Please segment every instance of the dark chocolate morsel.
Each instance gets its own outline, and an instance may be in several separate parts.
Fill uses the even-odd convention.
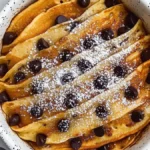
[[[116,5],[119,4],[118,0],[105,0],[105,4],[107,8],[108,6],[108,8]]]
[[[89,6],[90,2],[90,0],[77,0],[78,5],[83,8],[85,8]]]
[[[36,118],[38,118],[42,116],[43,114],[43,109],[42,108],[38,106],[35,106],[31,108],[31,115]]]
[[[36,138],[36,142],[37,146],[44,146],[45,145],[47,136],[44,134],[37,134]]]
[[[26,77],[24,72],[17,72],[14,76],[14,83],[16,84],[21,81],[25,79]]]
[[[40,60],[36,59],[37,60],[30,61],[29,64],[29,70],[33,73],[35,74],[40,72],[42,68],[42,64]]]
[[[63,62],[71,60],[74,55],[73,54],[73,53],[66,49],[65,49],[62,51],[61,52],[59,55],[59,59]]]
[[[90,49],[95,45],[95,41],[94,40],[90,38],[86,38],[83,43],[83,47],[86,51],[86,49]]]
[[[76,107],[78,103],[76,95],[72,93],[68,93],[70,94],[67,94],[65,100],[64,98],[65,105],[68,109]]]
[[[95,79],[97,80],[94,80],[94,87],[97,89],[106,89],[108,84],[108,77],[106,76],[100,76]]]
[[[131,117],[132,121],[136,123],[142,121],[144,119],[144,115],[143,111],[136,110],[131,113]]]
[[[150,48],[145,49],[143,52],[142,50],[141,57],[142,62],[146,62],[146,61],[150,60]]]
[[[82,143],[81,138],[77,137],[78,138],[71,139],[70,144],[71,148],[74,150],[79,150],[79,149],[82,145]]]
[[[132,86],[129,86],[125,91],[125,97],[130,100],[133,100],[137,98],[138,97],[138,93],[137,89]]]
[[[56,24],[60,24],[64,22],[68,21],[68,18],[64,17],[66,16],[60,15],[56,18],[55,23]]]
[[[19,124],[21,120],[19,115],[17,114],[12,115],[9,119],[9,124],[10,126],[14,126],[19,125]]]
[[[3,41],[3,45],[8,45],[12,43],[17,37],[17,34],[13,32],[7,32],[4,34]]]
[[[0,104],[2,104],[3,103],[11,100],[9,96],[6,91],[4,91],[0,93]]]
[[[102,39],[108,41],[106,40],[110,40],[114,38],[114,32],[110,29],[106,29],[102,31],[101,30],[101,35]]]
[[[63,119],[59,121],[58,126],[58,130],[61,132],[67,132],[69,129],[70,125],[70,121],[66,119]]]
[[[37,44],[37,48],[39,51],[45,49],[49,48],[49,43],[42,38],[38,40]]]
[[[108,111],[105,105],[101,105],[97,107],[96,110],[96,115],[100,118],[106,118],[108,115]]]
[[[77,65],[79,69],[82,73],[84,73],[93,67],[92,66],[92,65],[90,61],[83,59],[82,59],[78,61]]]
[[[61,82],[63,85],[74,80],[74,78],[72,74],[73,73],[68,73],[64,74],[61,78]]]
[[[8,72],[8,68],[7,64],[0,64],[0,77],[2,77]]]
[[[99,126],[101,127],[96,128],[93,130],[95,135],[98,137],[100,137],[104,136],[105,132],[105,130],[103,126]]]
[[[124,68],[120,66],[116,66],[114,69],[114,75],[118,77],[124,77],[126,75],[126,71],[125,68]]]

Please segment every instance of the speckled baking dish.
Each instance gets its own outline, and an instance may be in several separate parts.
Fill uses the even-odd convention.
[[[8,146],[11,150],[30,150],[31,148],[16,135],[10,128],[7,124],[6,119],[5,121],[5,116],[0,108],[0,136]],[[31,3],[34,0],[10,0],[10,2],[8,3],[0,14],[0,39],[2,39],[4,33],[7,28],[8,27],[11,20],[19,11]],[[150,0],[123,0],[124,3],[141,18],[145,24],[146,27],[149,32],[150,30]],[[150,128],[144,135],[138,144],[129,149],[132,150],[150,150]],[[1,47],[1,43],[0,41],[0,45]]]

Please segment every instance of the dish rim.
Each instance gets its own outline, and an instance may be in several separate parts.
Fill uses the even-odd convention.
[[[13,131],[11,129],[8,125],[6,119],[5,120],[5,116],[0,107],[0,115],[1,119],[0,126],[0,136],[6,144],[11,150],[30,150],[32,149],[27,143],[20,139],[18,135]],[[13,17],[21,10],[28,5],[33,1],[35,0],[10,0],[3,9],[0,13],[0,39],[3,39],[2,38]],[[131,10],[131,6],[129,4],[133,3],[137,3],[139,1],[137,0],[122,0],[127,2],[126,3]],[[149,27],[148,30],[149,32],[150,30],[150,22],[148,22],[146,26]],[[2,41],[0,40],[0,48],[1,50],[2,42]],[[147,148],[150,147],[150,142],[148,143],[147,144]],[[139,150],[146,150],[145,147],[141,149]],[[144,6],[147,5],[145,4],[147,0],[142,0],[145,1]],[[148,8],[148,12],[150,13],[150,8]],[[133,11],[136,11],[137,7],[136,9],[135,7]],[[138,143],[135,147],[136,147],[136,149],[140,147],[137,147]],[[135,150],[134,146],[131,149]],[[150,0],[148,0],[149,2],[149,6],[150,4]],[[147,17],[145,17],[144,20],[146,20]],[[5,20],[3,19],[4,17],[5,19]],[[8,16],[10,17],[5,17]],[[17,145],[16,143],[17,140]],[[149,14],[148,16],[150,16]],[[149,132],[150,134],[150,131]],[[7,142],[8,141],[10,142]]]

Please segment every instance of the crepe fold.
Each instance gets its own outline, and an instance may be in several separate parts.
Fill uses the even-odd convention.
[[[4,54],[8,53],[11,49],[19,43],[20,43],[30,38],[32,38],[40,34],[41,34],[51,27],[55,25],[55,19],[60,15],[62,15],[69,19],[71,18],[73,19],[78,17],[88,8],[82,8],[77,4],[77,0],[67,1],[69,0],[64,1],[64,3],[60,3],[60,1],[52,0],[45,1],[43,4],[43,0],[41,1],[39,1],[31,6],[34,7],[39,7],[40,4],[42,8],[43,7],[46,7],[45,8],[45,11],[47,8],[47,11],[44,12],[41,11],[44,11],[44,8],[40,11],[39,9],[39,13],[37,8],[37,11],[29,10],[32,11],[35,13],[35,14],[33,14],[30,19],[26,19],[28,20],[25,19],[29,17],[24,15],[28,15],[29,12],[23,13],[23,17],[25,17],[21,22],[20,20],[20,16],[22,19],[22,15],[20,14],[14,22],[14,24],[13,22],[8,30],[12,32],[15,32],[17,29],[18,35],[18,36],[10,45],[4,46],[3,45],[2,52]],[[98,1],[99,0],[91,0],[89,7]],[[34,18],[32,18],[36,13],[37,14],[39,14],[33,19]],[[22,29],[20,24],[24,25],[23,26]],[[38,3],[38,5],[36,6],[34,5]],[[19,30],[20,27],[20,33],[18,32]],[[50,8],[51,6],[55,6],[51,8]],[[63,8],[65,8],[65,12],[64,10]],[[59,5],[56,4],[58,3]]]
[[[18,63],[6,73],[6,75],[0,80],[3,81],[8,81],[6,82],[11,83],[13,82],[11,78],[12,77],[18,72],[18,70],[25,73],[26,75],[26,79],[31,77],[35,75],[29,70],[29,65],[28,67],[29,62],[30,62],[37,59],[41,61],[42,65],[42,69],[37,73],[39,73],[52,67],[60,65],[63,62],[57,58],[59,58],[59,54],[65,49],[69,50],[69,51],[75,55],[75,54],[79,53],[84,50],[83,46],[82,45],[82,41],[87,38],[91,38],[95,35],[101,34],[102,30],[111,29],[115,37],[117,36],[117,32],[119,27],[124,23],[124,20],[127,15],[127,11],[126,10],[122,4],[115,6],[101,12],[93,16],[81,24],[81,26],[77,27],[72,33],[67,36],[66,36],[56,43],[55,45],[32,56],[32,55],[28,58],[24,59]]]

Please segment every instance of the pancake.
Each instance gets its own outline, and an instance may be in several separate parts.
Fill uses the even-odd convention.
[[[72,82],[52,91],[52,87],[50,90],[51,85],[54,85],[54,80],[50,81],[50,77],[47,77],[47,78],[49,82],[43,81],[44,85],[40,86],[42,80],[39,78],[34,84],[37,90],[40,91],[42,86],[42,90],[47,93],[39,94],[34,96],[28,97],[25,97],[25,91],[20,88],[16,86],[8,86],[8,88],[2,91],[2,93],[7,91],[7,93],[12,100],[17,99],[16,101],[4,103],[3,108],[4,112],[10,117],[13,113],[19,114],[21,117],[22,122],[20,126],[23,126],[33,122],[34,121],[39,120],[39,117],[34,117],[29,113],[33,106],[41,106],[43,111],[44,108],[43,114],[44,115],[40,116],[40,119],[46,118],[59,112],[64,111],[68,108],[64,106],[64,100],[66,95],[70,94],[70,92],[73,93],[79,98],[78,103],[82,103],[88,100],[102,92],[107,89],[110,89],[115,86],[132,72],[135,70],[135,72],[139,72],[137,67],[142,63],[141,58],[141,54],[145,52],[148,45],[145,43],[149,43],[150,37],[148,36],[133,45],[127,49],[124,50],[114,55],[98,64],[92,69],[88,72],[82,75],[77,78]],[[106,87],[102,88],[98,91],[94,89],[93,81],[97,79],[100,76],[104,76],[105,74],[105,79],[108,83],[107,82]],[[123,70],[122,76],[117,76],[114,72],[115,68],[117,68],[122,66]],[[18,98],[22,97],[23,96],[26,98],[23,98],[19,100]],[[53,108],[52,107],[49,111],[50,104],[51,104]],[[54,72],[54,69],[53,71],[50,72]],[[32,92],[27,92],[30,93]]]
[[[109,42],[106,42],[104,45],[96,47],[94,51],[85,52],[78,55],[74,57],[71,61],[64,63],[58,67],[56,67],[44,72],[39,75],[29,79],[24,82],[20,84],[14,85],[8,85],[4,83],[0,83],[0,90],[1,92],[6,91],[9,96],[11,100],[24,97],[26,96],[30,96],[35,94],[39,94],[44,92],[48,92],[53,89],[58,88],[62,85],[64,85],[72,81],[72,80],[66,83],[62,82],[62,78],[67,74],[71,74],[73,77],[74,81],[68,88],[67,85],[63,88],[64,87],[60,88],[65,90],[66,91],[70,89],[78,89],[79,93],[81,89],[87,92],[84,87],[90,86],[91,88],[90,82],[96,78],[95,76],[97,76],[102,72],[107,72],[109,76],[113,76],[113,70],[110,70],[110,69],[116,67],[114,66],[119,66],[119,63],[122,64],[121,67],[126,69],[124,70],[130,70],[125,72],[125,74],[129,73],[138,67],[142,62],[140,57],[142,53],[147,50],[150,46],[149,44],[150,38],[150,36],[145,36],[145,37],[134,44],[132,46],[122,51],[121,51],[123,49],[124,49],[124,46],[118,46],[120,42],[124,41],[124,37],[120,40],[117,38]],[[80,67],[77,63],[81,61],[85,60],[89,62],[89,67],[87,67],[87,69],[84,73],[88,72],[85,75],[81,72]],[[103,61],[107,57],[114,53],[115,53],[120,51],[121,52],[111,57],[107,60]],[[114,47],[114,43],[118,48],[113,50],[109,47],[111,43]],[[127,44],[122,44],[127,46],[129,44],[125,43]],[[83,74],[81,78],[79,77]],[[134,36],[137,40],[136,36]],[[92,70],[92,66],[94,67]],[[107,71],[108,69],[111,71]],[[130,42],[130,37],[129,40]]]
[[[109,123],[99,127],[87,133],[80,137],[78,138],[82,140],[82,145],[80,148],[81,150],[97,148],[108,147],[110,148],[107,150],[122,150],[130,146],[137,141],[137,140],[141,134],[143,128],[149,123],[150,119],[150,114],[149,110],[150,106],[149,103],[148,103],[143,104],[143,105],[128,113],[122,117],[116,120]],[[72,148],[70,148],[71,140],[67,141],[68,142],[58,144],[46,145],[40,148],[35,145],[37,144],[31,143],[31,145],[37,150],[56,150],[59,148],[61,148],[63,150],[72,150]],[[143,112],[144,116],[144,119],[139,122],[133,122],[131,118],[131,114],[136,111],[141,112]],[[146,105],[146,109],[145,107]]]
[[[28,143],[35,150],[56,150],[60,149],[65,150],[123,150],[135,144],[140,138],[144,129],[149,125],[150,118],[150,35],[147,34],[140,19],[121,4],[119,0],[59,0],[43,2],[39,0],[27,8],[15,17],[5,35],[17,38],[6,46],[9,39],[3,39],[3,51],[10,51],[7,55],[0,57],[0,103],[9,126],[20,138]],[[32,8],[39,8],[39,12],[34,12],[26,21],[19,21],[19,18],[23,18],[30,13]],[[8,33],[11,28],[12,33]],[[15,25],[18,21],[18,27]],[[18,38],[15,37],[17,32]]]
[[[81,42],[81,39],[86,39],[87,41],[87,37],[92,38],[93,35],[100,34],[102,33],[103,39],[108,40],[112,38],[117,36],[117,32],[120,27],[123,23],[126,16],[127,16],[127,12],[123,5],[117,5],[101,12],[101,13],[95,15],[89,19],[84,22],[80,27],[75,28],[74,32],[63,38],[53,46],[48,49],[41,51],[37,54],[32,56],[31,54],[29,58],[23,60],[18,63],[6,73],[2,80],[3,82],[4,80],[8,81],[10,77],[10,75],[12,76],[17,73],[19,68],[19,72],[23,72],[27,75],[25,75],[26,79],[35,75],[51,67],[58,66],[63,61],[59,60],[58,61],[59,54],[65,50],[66,49],[71,52],[73,56],[74,55],[81,52],[83,48],[84,51],[82,44],[80,47],[80,45],[83,40]],[[30,71],[29,64],[33,62],[33,64],[35,60],[39,65],[38,69],[35,74],[35,72]],[[107,37],[104,37],[108,34],[111,34]],[[111,16],[110,18],[110,14],[114,14]],[[85,48],[88,49],[88,47]],[[97,22],[96,24],[94,23]],[[89,42],[84,42],[87,43]]]
[[[39,52],[39,50],[37,46],[37,43],[42,39],[46,40],[47,44],[50,46],[54,45],[55,43],[63,37],[69,34],[72,29],[79,23],[81,23],[87,19],[91,16],[95,14],[100,12],[106,8],[105,3],[104,5],[104,0],[100,0],[100,1],[96,3],[87,9],[81,16],[74,20],[71,20],[67,22],[54,26],[49,29],[44,33],[37,36],[31,39],[29,39],[22,43],[17,44],[11,51],[11,52],[6,55],[7,56],[0,57],[0,63],[7,63],[8,60],[9,62],[9,69],[15,65],[18,62],[24,58],[28,56],[32,53],[32,55],[38,52]],[[48,48],[46,46],[42,49],[46,48],[44,49]]]
[[[108,91],[104,92],[93,99],[82,104],[81,105],[74,108],[47,118],[48,119],[43,119],[33,123],[21,128],[16,127],[18,126],[13,126],[12,129],[18,133],[20,137],[26,140],[35,141],[36,136],[39,132],[39,128],[41,133],[45,134],[48,136],[46,142],[46,144],[50,144],[55,143],[53,144],[61,143],[71,138],[81,135],[90,130],[97,127],[106,122],[108,123],[109,122],[121,117],[130,111],[140,106],[148,99],[149,99],[149,90],[144,88],[145,81],[147,77],[147,75],[149,71],[149,66],[150,62],[146,62],[144,66],[143,65],[139,67],[137,71],[132,74],[127,79],[123,81],[117,86]],[[128,100],[129,97],[127,98],[124,97],[124,91],[126,91],[127,87],[135,87],[133,88],[138,90],[138,96],[135,101]],[[70,124],[70,125],[67,132],[59,132],[57,128],[57,124],[62,118],[65,119],[69,120]],[[108,112],[106,116],[102,119],[95,115],[95,108],[96,110],[100,107],[104,107],[107,112]],[[7,114],[6,110],[7,111],[10,107],[4,107],[6,106],[4,103],[3,108],[4,112]],[[76,117],[73,116],[76,115]],[[117,95],[117,100],[116,98]],[[120,109],[115,109],[118,108]]]
[[[135,42],[141,38],[145,35],[144,29],[141,21],[139,20],[133,29],[128,32],[124,35],[123,33],[123,35],[118,37],[119,38],[115,38],[114,42],[116,43],[110,42],[113,41],[114,40],[109,40],[111,41],[109,42],[106,42],[107,45],[118,45],[116,46],[118,49],[121,45],[121,48],[125,47],[124,48],[128,46],[128,43],[131,44]],[[16,59],[13,59],[13,60],[13,61],[10,61],[10,65],[11,63],[12,65],[12,62],[19,60],[16,57],[17,56],[11,56],[13,55],[12,52],[7,56],[5,57],[6,56],[0,57],[0,62],[2,63],[6,63],[6,59],[4,58],[6,58],[10,60],[12,59],[9,59],[10,58],[16,58]],[[12,78],[11,81],[13,81],[13,77],[10,78]],[[116,49],[115,46],[113,49]],[[119,46],[119,42],[121,43]],[[9,83],[9,81],[6,82]],[[27,44],[26,41],[25,43]],[[19,49],[18,47],[17,49]],[[19,52],[18,54],[20,54]],[[132,36],[133,35],[135,36]]]
[[[7,32],[13,32],[17,34],[18,35],[22,32],[27,25],[31,23],[31,22],[36,16],[50,8],[61,3],[60,2],[59,0],[55,1],[57,0],[38,0],[38,1],[32,4],[17,15],[15,16],[10,25],[8,29],[7,28]],[[63,0],[63,2],[67,2],[71,0]]]
[[[78,17],[87,9],[81,7],[77,4],[76,0],[73,0],[69,2],[62,3],[51,8],[45,12],[40,13],[37,17],[35,17],[31,23],[24,28],[24,29],[14,41],[10,45],[2,47],[2,53],[4,54],[9,52],[13,47],[19,43],[24,41],[28,39],[36,36],[44,32],[52,26],[59,23],[56,22],[56,18],[61,15],[65,17],[63,20],[63,22],[66,21],[71,18],[73,19]],[[90,4],[88,5],[90,6],[99,0],[91,0]],[[55,3],[57,2],[53,2],[53,0],[52,1],[51,3]],[[63,8],[65,8],[65,12],[64,10]]]

